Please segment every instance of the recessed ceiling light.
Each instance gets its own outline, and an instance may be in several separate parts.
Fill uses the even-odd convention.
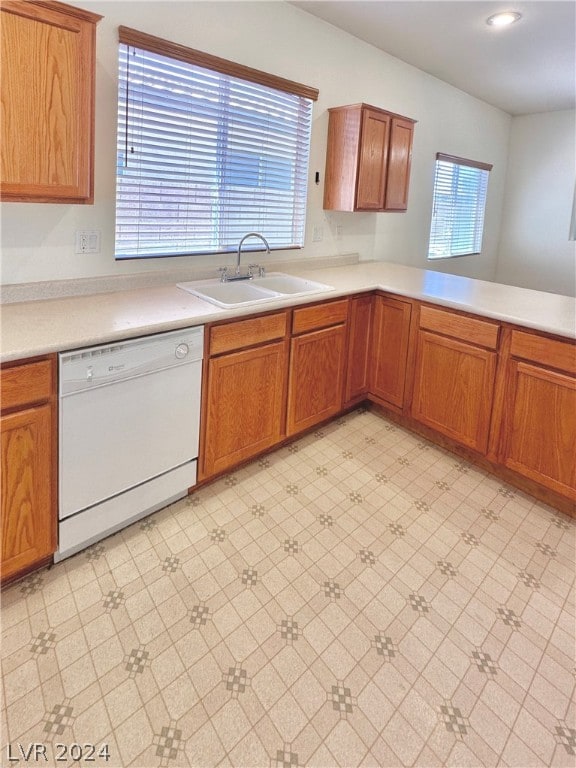
[[[517,12],[508,11],[495,14],[489,17],[486,21],[488,25],[497,27],[506,26],[511,24],[517,21],[521,18],[521,14]]]

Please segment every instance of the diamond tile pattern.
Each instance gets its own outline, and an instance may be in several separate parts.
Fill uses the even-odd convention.
[[[178,752],[183,748],[183,743],[181,738],[182,734],[181,730],[172,726],[163,726],[159,734],[155,734],[153,742],[156,747],[156,755],[163,758],[163,764],[167,764],[165,761],[174,759],[178,756]]]
[[[470,726],[468,719],[463,716],[460,708],[456,707],[449,703],[445,703],[439,709],[439,714],[440,720],[444,723],[446,730],[454,734],[459,737],[466,735]]]
[[[53,706],[50,712],[47,712],[44,719],[44,733],[60,736],[71,726],[74,720],[73,715],[73,707],[65,704],[58,704]]]
[[[485,653],[480,649],[475,649],[472,653],[472,661],[476,666],[478,670],[487,674],[496,675],[498,670],[496,662],[491,657],[489,653]]]
[[[30,649],[33,654],[45,655],[50,650],[55,647],[56,638],[56,634],[49,629],[48,631],[39,633],[33,640]]]
[[[332,685],[328,698],[332,705],[332,708],[344,715],[351,714],[353,711],[353,707],[354,701],[349,688],[344,685],[340,680],[336,685]]]
[[[297,622],[293,618],[289,617],[281,621],[280,627],[281,636],[289,643],[291,643],[299,638],[302,633]]]
[[[239,470],[76,555],[3,590],[1,607],[3,688],[0,751],[5,760],[8,745],[48,744],[46,765],[56,767],[55,743],[108,745],[109,759],[95,756],[95,768],[231,767],[294,768],[301,766],[402,768],[406,766],[572,767],[576,750],[574,633],[575,621],[575,522],[368,411],[358,410]]]
[[[203,604],[192,606],[189,612],[190,621],[195,628],[199,628],[207,623],[207,621],[210,616],[210,611],[209,607]]]
[[[399,650],[390,637],[385,637],[380,635],[376,635],[372,643],[378,654],[388,659],[393,659]]]
[[[223,675],[223,681],[225,682],[227,690],[232,692],[232,696],[235,697],[245,692],[247,686],[250,682],[248,678],[246,670],[242,668],[238,663],[235,667],[230,667],[227,673]]]
[[[371,550],[362,549],[359,553],[360,558],[361,562],[366,563],[370,565],[374,565],[376,563],[376,559],[374,554]]]
[[[119,608],[123,603],[125,598],[123,593],[119,590],[110,590],[104,599],[103,604],[104,608],[108,611],[114,610]]]
[[[290,744],[285,744],[282,750],[277,750],[275,766],[279,768],[295,768],[299,765],[298,760],[298,754],[291,751]]]
[[[143,673],[149,661],[150,653],[145,650],[144,646],[140,646],[139,648],[133,649],[124,657],[124,667],[126,671],[128,671],[130,677],[134,677],[135,675]]]

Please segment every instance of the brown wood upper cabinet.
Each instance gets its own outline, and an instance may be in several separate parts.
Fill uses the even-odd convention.
[[[59,2],[22,0],[3,0],[1,8],[1,100],[2,104],[0,176],[2,180],[0,199],[5,201],[83,203],[93,203],[95,28],[100,16]]]
[[[0,573],[3,581],[13,578],[49,560],[56,548],[56,512],[55,365],[52,359],[3,368],[0,372],[0,385],[2,393],[0,424],[1,446],[1,522],[2,528]]]
[[[411,412],[414,419],[461,444],[483,454],[487,453],[495,381],[499,327],[497,323],[423,305],[420,308]]]
[[[407,210],[413,131],[415,121],[365,104],[346,106],[329,109],[329,120],[324,195],[324,209],[347,211],[403,211]]]
[[[509,337],[503,371],[505,382],[504,397],[494,417],[500,426],[499,459],[505,466],[541,485],[576,501],[576,345],[568,340],[562,341],[529,332],[513,330]]]

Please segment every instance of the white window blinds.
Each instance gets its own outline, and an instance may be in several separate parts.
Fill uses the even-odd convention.
[[[295,84],[138,33],[153,50],[128,43],[120,32],[116,214],[116,258],[158,257],[235,251],[242,236],[252,230],[263,234],[272,248],[290,248],[303,246],[305,218],[312,103],[318,92],[301,85],[312,97],[290,92],[255,80]],[[182,60],[190,54],[226,69],[247,74],[250,79]],[[166,55],[158,51],[164,42],[169,49]]]
[[[491,165],[438,153],[436,159],[434,186],[432,219],[428,255],[429,259],[478,254],[481,250],[488,179]]]

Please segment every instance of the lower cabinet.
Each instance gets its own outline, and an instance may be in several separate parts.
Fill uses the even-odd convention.
[[[412,304],[408,301],[399,300],[377,295],[374,299],[371,340],[370,393],[375,400],[402,410],[405,401],[406,379],[412,309]]]
[[[277,444],[285,437],[298,433],[342,411],[346,365],[348,299],[317,304],[300,308],[214,325],[208,329],[208,357],[203,390],[202,430],[200,479],[205,479],[227,470]]]
[[[0,418],[1,450],[1,507],[2,529],[0,574],[3,581],[13,578],[48,560],[56,548],[55,439],[55,413],[54,360],[47,360],[2,369],[1,375],[2,397],[2,414]]]
[[[348,347],[344,404],[347,407],[366,398],[369,391],[372,336],[371,332],[373,301],[372,293],[354,297],[350,301],[349,316]]]
[[[490,463],[494,471],[569,512],[576,502],[576,344],[453,310],[380,293],[324,302],[212,326],[209,330],[207,369],[204,382],[202,479],[218,474],[366,399],[380,405],[409,429],[420,429],[431,437],[447,438]]]
[[[344,300],[295,310],[293,314],[292,338],[291,342],[286,434],[292,435],[302,431],[338,413],[343,407],[343,389],[346,361],[346,345],[348,301]]]
[[[414,419],[461,444],[483,454],[487,452],[495,381],[499,326],[495,323],[422,306],[420,312],[415,364],[411,414]]]
[[[343,374],[345,357],[346,328],[343,325],[309,333],[292,340],[287,423],[287,435],[295,434],[336,414],[342,409],[343,396]]]
[[[207,376],[205,380],[204,423],[204,442],[201,478],[221,472],[278,443],[283,435],[283,425],[288,356],[288,342],[282,338],[286,334],[287,322],[285,312],[270,316],[241,321],[211,328],[210,353],[225,352],[209,358]],[[247,349],[235,349],[250,344],[258,345]],[[266,343],[266,337],[282,339]]]
[[[505,391],[500,418],[500,461],[507,467],[551,490],[576,501],[576,348],[571,344],[519,331],[512,331],[510,351],[505,364]]]

